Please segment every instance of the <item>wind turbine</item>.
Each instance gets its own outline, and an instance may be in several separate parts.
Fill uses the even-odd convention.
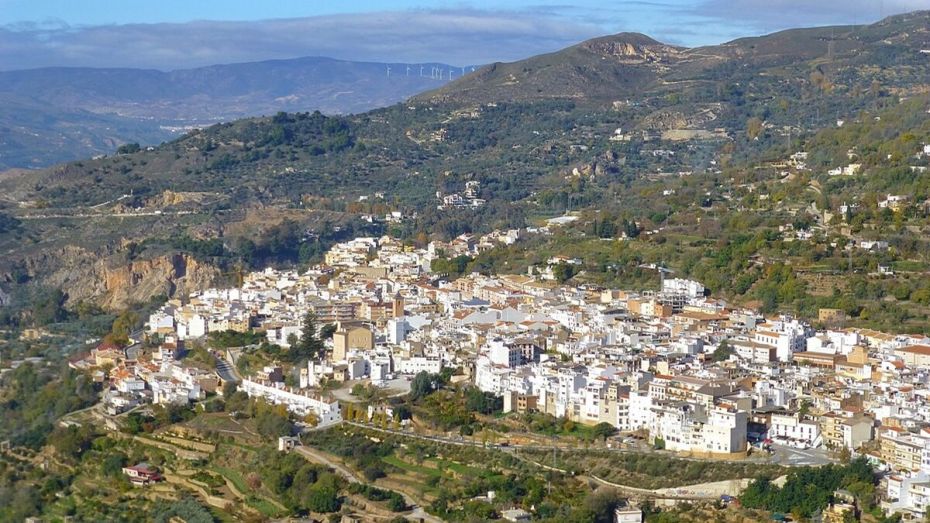
[[[424,76],[423,75],[423,72],[424,66],[421,65],[420,68],[420,77]]]
[[[410,71],[411,69],[409,65],[407,66],[406,67],[406,76],[409,77],[410,75]]]
[[[388,78],[390,77],[391,69],[391,67],[390,66],[386,66],[386,74]]]

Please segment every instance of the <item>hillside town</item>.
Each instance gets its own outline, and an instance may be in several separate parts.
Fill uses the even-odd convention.
[[[324,426],[342,421],[341,403],[320,385],[364,380],[374,386],[453,368],[481,390],[503,398],[504,412],[538,412],[588,425],[608,422],[623,434],[634,434],[663,449],[705,459],[724,459],[780,449],[802,464],[826,463],[840,456],[864,455],[885,472],[886,511],[927,513],[928,499],[923,493],[930,478],[930,410],[927,406],[930,338],[843,327],[843,311],[822,308],[816,326],[785,315],[771,317],[715,299],[699,281],[663,277],[658,292],[561,285],[551,277],[553,267],[574,262],[558,256],[525,274],[488,276],[475,273],[453,279],[431,270],[436,259],[477,253],[489,245],[515,242],[526,234],[546,234],[546,230],[514,230],[413,248],[390,238],[359,238],[331,247],[323,263],[304,272],[270,269],[246,275],[240,288],[211,289],[169,302],[150,316],[145,329],[160,344],[149,361],[134,361],[122,348],[102,343],[82,365],[108,366],[111,389],[106,398],[108,411],[118,413],[143,403],[189,403],[221,389],[225,376],[178,361],[186,345],[214,332],[256,332],[285,351],[297,342],[309,311],[320,325],[333,325],[324,356],[296,367],[274,364],[241,378],[240,389]]]

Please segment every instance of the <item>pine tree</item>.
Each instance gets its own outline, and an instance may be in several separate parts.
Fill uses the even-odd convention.
[[[322,355],[324,348],[323,341],[318,337],[316,316],[314,312],[310,311],[304,316],[303,327],[299,341],[296,345],[291,347],[290,356],[291,361],[298,361],[310,359],[316,359]]]

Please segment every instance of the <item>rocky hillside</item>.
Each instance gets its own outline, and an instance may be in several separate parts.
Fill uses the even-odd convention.
[[[85,301],[94,303],[108,310],[122,310],[134,304],[144,303],[157,296],[170,297],[187,295],[191,292],[204,289],[215,283],[221,273],[218,268],[208,263],[199,261],[186,253],[173,253],[146,259],[127,261],[119,255],[101,259],[99,253],[76,246],[72,246],[43,258],[30,258],[27,269],[45,275],[43,280],[46,285],[64,290],[70,303]]]
[[[438,89],[414,97],[415,101],[433,103],[492,103],[504,100],[568,99],[598,103],[624,101],[640,101],[649,96],[707,97],[706,91],[721,83],[751,83],[764,94],[780,92],[774,82],[808,81],[812,73],[835,85],[872,80],[873,76],[909,89],[926,89],[928,77],[917,74],[926,72],[927,60],[922,50],[930,49],[930,11],[922,11],[888,18],[870,26],[844,26],[789,30],[765,36],[739,39],[720,45],[688,49],[665,45],[641,34],[625,33],[593,39],[557,52],[511,63],[494,63]],[[894,70],[892,74],[881,74],[882,69]]]
[[[638,97],[653,86],[663,73],[680,61],[682,49],[660,43],[644,35],[635,33],[623,33],[616,35],[590,40],[555,53],[541,55],[517,62],[491,64],[438,90],[414,97],[414,101],[425,102],[481,103],[551,99],[562,99],[608,101]]]

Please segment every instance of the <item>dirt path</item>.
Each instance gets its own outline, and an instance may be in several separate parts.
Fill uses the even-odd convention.
[[[311,448],[300,446],[293,450],[308,460],[322,464],[335,470],[341,476],[351,483],[356,483],[369,484],[369,482],[360,479],[349,469],[323,453]],[[412,511],[408,516],[420,520],[431,523],[443,523],[443,520],[431,515],[421,508],[417,502],[406,493],[398,491],[404,497],[407,504],[412,507]]]

